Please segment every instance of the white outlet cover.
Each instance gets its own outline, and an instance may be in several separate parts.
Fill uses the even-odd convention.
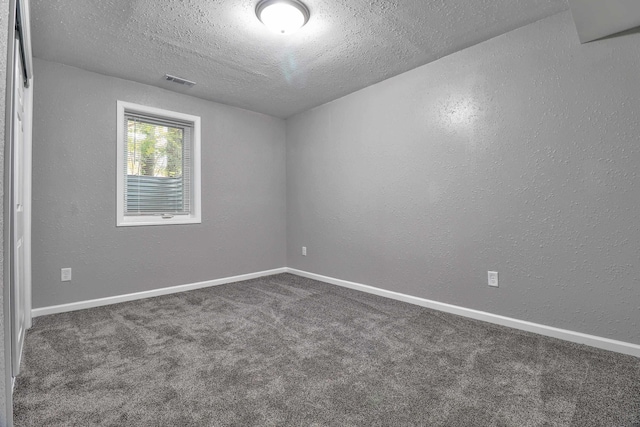
[[[488,286],[493,287],[498,287],[498,272],[494,271],[488,271]]]
[[[61,281],[71,281],[72,277],[72,269],[70,268],[62,268],[61,271]]]

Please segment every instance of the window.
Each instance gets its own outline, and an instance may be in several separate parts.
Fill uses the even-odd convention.
[[[201,223],[200,195],[200,117],[119,101],[117,101],[117,226],[181,224]]]

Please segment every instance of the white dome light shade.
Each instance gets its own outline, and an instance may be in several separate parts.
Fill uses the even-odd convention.
[[[309,12],[306,6],[302,3],[296,0],[261,0],[256,7],[256,15],[265,26],[272,31],[281,34],[290,34],[296,31],[300,28],[305,25],[309,18]]]

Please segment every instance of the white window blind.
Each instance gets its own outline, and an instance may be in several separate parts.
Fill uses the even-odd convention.
[[[125,113],[125,152],[123,157],[126,161],[124,194],[125,215],[188,215],[191,211],[191,164],[192,128],[190,124],[137,114]]]

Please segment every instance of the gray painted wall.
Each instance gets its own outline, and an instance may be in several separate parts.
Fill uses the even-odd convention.
[[[583,43],[634,28],[640,25],[640,3],[636,0],[568,0],[579,37],[582,43]]]
[[[286,261],[285,222],[286,218],[285,183],[285,122],[279,119],[124,80],[108,77],[36,58],[34,65],[35,72],[33,149],[33,304],[35,308],[197,282],[283,267]],[[116,103],[117,99],[202,116],[202,224],[170,226],[116,227]],[[73,267],[73,282],[60,282],[61,267]]]
[[[12,411],[11,386],[11,373],[9,361],[6,356],[10,355],[10,334],[5,338],[5,331],[10,331],[8,322],[10,313],[7,299],[7,310],[5,310],[5,292],[8,296],[8,288],[5,290],[4,271],[4,157],[5,139],[0,137],[0,190],[3,195],[0,199],[0,238],[0,382],[0,426],[12,425],[11,415]],[[9,24],[10,10],[15,10],[15,3],[8,0],[0,0],[0,135],[5,135],[5,127],[7,64],[7,57],[9,49]]]
[[[640,344],[640,208],[640,145],[638,141],[640,130],[640,33],[580,45],[569,12],[550,17],[365,89],[287,120],[287,266],[434,300],[567,329]],[[487,287],[487,270],[499,271],[500,289]],[[308,247],[308,257],[300,256],[301,246]]]

